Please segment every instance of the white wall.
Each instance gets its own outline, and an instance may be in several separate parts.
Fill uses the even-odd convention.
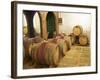
[[[0,0],[0,80],[15,80],[10,78],[11,58],[11,10],[10,12],[11,8],[10,7],[11,3],[10,5],[11,0]],[[58,77],[54,77],[38,78],[32,79],[34,78],[30,79],[32,78],[28,79],[21,79],[24,80],[100,80],[100,64],[99,64],[98,65],[99,69],[99,73],[97,74],[81,75],[66,76]],[[38,1],[44,2],[59,3],[73,4],[92,5],[100,5],[100,1],[100,0],[32,0],[30,1],[35,1],[40,2]],[[98,42],[99,40],[98,44],[98,47],[100,47],[100,37],[99,35]],[[97,63],[100,63],[100,58],[98,58],[98,60],[99,62]],[[100,13],[100,6],[99,7],[99,15]],[[98,16],[99,20],[100,23],[100,16]],[[98,27],[98,30],[100,30],[100,27]],[[97,53],[100,53],[100,49],[98,50],[99,52]],[[98,57],[100,57],[100,54],[98,54]],[[97,33],[100,34],[100,31]],[[97,25],[100,26],[100,24]]]
[[[62,23],[63,24],[59,25],[59,31],[60,33],[63,32],[67,34],[68,35],[71,33],[73,33],[73,27],[77,25],[80,25],[81,26],[83,30],[83,34],[87,35],[89,40],[90,40],[90,34],[91,30],[90,32],[91,28],[91,14],[84,13],[86,14],[82,13],[69,13],[65,12],[67,13],[60,13],[60,17],[62,18]]]
[[[34,16],[33,23],[35,30],[37,33],[40,33],[41,30],[40,25],[40,18],[38,13],[36,12]]]
[[[89,33],[91,29],[91,14],[75,13],[61,13],[62,23],[60,26],[59,24],[59,28],[60,32],[65,32],[67,34],[71,33],[72,31],[73,33],[73,27],[77,25],[81,25],[83,29],[84,32],[88,32]]]

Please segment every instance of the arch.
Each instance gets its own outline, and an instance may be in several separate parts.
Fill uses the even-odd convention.
[[[55,25],[56,27],[55,16],[53,12],[48,12],[46,17],[46,21],[47,25],[46,23],[47,26],[48,38],[53,38],[54,33],[56,30],[56,29]]]
[[[28,35],[31,38],[32,37],[38,36],[36,35],[36,32],[34,27],[34,23],[33,23],[34,16],[37,12],[40,18],[40,27],[41,27],[41,17],[38,11],[28,11],[28,10],[25,10],[23,12],[25,14],[26,20],[27,21]],[[40,30],[40,34],[41,34],[41,30]],[[40,28],[41,29],[41,28]]]
[[[40,17],[41,14],[37,11],[36,11],[33,18],[33,25],[35,32],[35,36],[41,36],[42,32],[42,28],[41,25],[42,27],[41,20],[41,15]]]
[[[27,36],[28,33],[27,22],[25,15],[23,13],[23,35],[26,36]]]

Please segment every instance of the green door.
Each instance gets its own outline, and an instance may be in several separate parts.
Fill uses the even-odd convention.
[[[46,17],[47,23],[47,28],[48,34],[48,38],[53,38],[53,34],[55,31],[55,18],[53,13],[51,12],[50,11],[47,15],[47,19]]]

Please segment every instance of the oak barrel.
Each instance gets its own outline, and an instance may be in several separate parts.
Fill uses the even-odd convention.
[[[55,38],[54,38],[50,40],[49,41],[49,42],[57,44],[59,47],[61,57],[62,56],[64,56],[66,52],[66,50],[67,52],[69,47],[68,44],[66,43],[69,43],[65,40],[57,37]]]
[[[74,33],[70,33],[70,35],[67,35],[70,37],[71,41],[71,45],[75,44],[75,39],[76,41]]]
[[[75,36],[80,36],[78,35],[82,34],[83,31],[82,26],[78,25],[77,25],[73,28],[73,32]]]
[[[33,38],[24,37],[23,42],[23,43],[25,50],[25,57],[29,57],[29,46],[32,45],[33,41]]]
[[[59,49],[58,45],[51,43],[47,42],[43,42],[38,44],[33,45],[31,51],[32,49],[31,53],[32,59],[36,61],[36,63],[44,65],[52,65],[56,66],[58,64],[59,58]]]
[[[85,35],[83,34],[79,36],[79,41],[80,45],[84,46],[88,44],[88,37]]]
[[[31,46],[35,43],[39,43],[43,41],[43,39],[42,38],[37,36],[38,37],[31,38],[25,37],[24,36],[23,43],[25,50],[25,56],[29,56],[31,50]]]
[[[68,46],[68,50],[70,50],[72,45],[71,37],[67,36],[65,36],[64,39],[66,43],[66,46]]]

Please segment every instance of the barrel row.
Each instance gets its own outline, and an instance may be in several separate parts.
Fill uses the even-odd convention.
[[[71,39],[72,44],[78,44],[82,46],[85,46],[89,44],[89,41],[87,35],[86,36],[83,32],[83,30],[82,26],[78,25],[76,25],[75,27],[74,25],[73,31],[74,32],[69,35]]]
[[[57,44],[59,47],[60,53],[63,57],[65,55],[68,50],[70,50],[71,46],[71,44],[70,37],[66,36],[62,37],[63,36],[56,36],[55,38],[47,40],[49,41],[49,42]]]
[[[31,49],[29,53],[29,55],[32,57],[32,61],[34,61],[39,64],[46,65],[51,65],[56,66],[58,63],[59,59],[59,56],[60,52],[59,54],[59,49],[58,45],[51,43],[45,42],[41,42],[43,43],[37,43],[32,45],[31,47],[31,44],[29,48],[31,48]]]
[[[64,56],[69,49],[70,48],[67,40],[63,39],[60,39],[56,38],[50,39],[46,41],[42,40],[40,42],[36,43],[35,44],[34,39],[30,38],[25,38],[24,40],[25,56],[27,57],[31,57],[33,62],[35,62],[39,64],[48,65],[58,66],[57,65],[61,57],[62,58]]]

